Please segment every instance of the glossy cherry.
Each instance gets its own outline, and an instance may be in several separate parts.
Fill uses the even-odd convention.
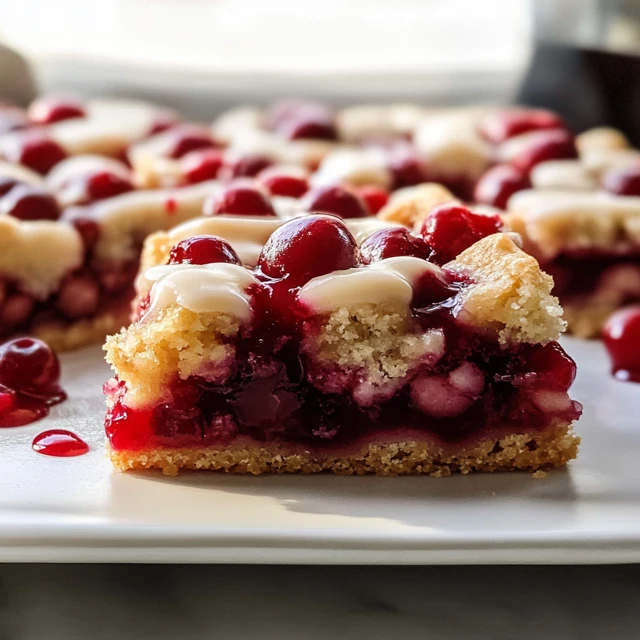
[[[309,184],[304,170],[296,167],[286,168],[276,166],[272,166],[261,171],[257,178],[260,183],[267,188],[271,195],[285,197],[298,198],[305,194],[309,188]]]
[[[313,215],[293,219],[276,229],[267,241],[260,255],[258,265],[263,274],[272,278],[285,278],[293,286],[299,286],[318,276],[338,270],[350,269],[358,264],[358,248],[355,240],[345,225],[335,216]]]
[[[415,236],[407,229],[403,227],[391,227],[376,231],[366,238],[360,246],[360,255],[362,264],[367,264],[388,258],[402,256],[411,256],[424,259],[428,258],[431,252],[429,245],[420,237]]]
[[[57,356],[47,344],[38,339],[25,337],[12,340],[0,345],[0,384],[19,392],[36,393],[49,390],[59,384],[60,366]]]
[[[188,184],[195,184],[210,180],[216,179],[224,161],[222,151],[215,149],[205,149],[191,152],[182,157],[180,165],[182,174]]]
[[[21,164],[43,175],[47,174],[54,166],[67,157],[67,154],[60,145],[44,133],[40,132],[27,131],[19,137],[12,146],[5,151],[7,159],[12,162]]]
[[[170,253],[169,264],[187,264],[204,265],[214,263],[227,263],[240,265],[241,261],[233,247],[225,240],[219,237],[212,235],[198,235],[183,240],[173,247]]]
[[[523,173],[528,175],[532,168],[539,163],[552,160],[567,159],[573,159],[578,157],[577,151],[574,138],[570,133],[565,130],[559,129],[553,129],[546,131],[541,131],[533,135],[526,148],[520,151],[516,157],[511,160],[511,163]]]
[[[389,197],[389,192],[381,187],[373,185],[367,185],[361,187],[355,188],[357,195],[363,200],[371,215],[375,215],[388,203]]]
[[[500,231],[503,225],[499,216],[474,213],[465,207],[457,204],[443,204],[432,210],[423,223],[421,229],[421,235],[430,246],[433,252],[431,259],[438,264],[443,264],[453,259],[463,251],[482,238]]]
[[[515,167],[510,165],[496,165],[487,171],[476,184],[474,192],[474,200],[479,203],[485,204],[502,209],[506,209],[507,203],[510,197],[517,192],[531,187],[531,183],[527,175]]]
[[[338,137],[333,114],[325,106],[316,103],[291,101],[278,104],[273,107],[267,115],[266,120],[267,126],[290,140],[301,139],[315,139],[334,140]]]
[[[353,218],[365,218],[370,216],[369,212],[365,204],[359,196],[352,190],[344,186],[335,185],[331,186],[322,186],[311,189],[305,196],[303,200],[304,210],[315,213],[327,213],[336,215],[346,219]]]
[[[167,153],[168,157],[178,159],[193,151],[205,149],[217,148],[219,145],[212,137],[209,131],[203,127],[199,127],[183,125],[178,125],[166,134],[170,138]]]
[[[523,345],[520,351],[520,363],[513,382],[515,386],[521,386],[565,392],[569,389],[575,379],[576,371],[576,365],[574,361],[558,343],[553,342],[542,345]]]
[[[640,196],[640,164],[628,167],[610,169],[604,176],[602,182],[603,188],[613,194],[627,196]]]
[[[86,112],[82,105],[79,101],[69,98],[50,96],[40,98],[32,102],[28,110],[28,117],[34,124],[43,125],[47,125],[66,120],[86,117]]]
[[[221,170],[219,176],[221,180],[229,180],[239,177],[255,177],[262,171],[273,164],[272,160],[263,156],[252,154],[248,154],[243,156],[232,158],[227,157]]]
[[[204,215],[242,215],[265,216],[275,216],[276,213],[266,192],[258,183],[245,179],[239,179],[230,183],[219,193],[214,195],[205,202],[203,209]]]
[[[393,176],[393,190],[422,183],[427,180],[425,170],[414,149],[407,145],[399,145],[391,148],[388,155],[387,165]]]
[[[60,208],[54,196],[43,188],[25,184],[20,184],[12,189],[0,199],[0,213],[14,217],[24,221],[45,220],[57,220],[60,215]]]
[[[8,176],[0,176],[0,197],[5,195],[7,193],[14,187],[20,183],[20,181],[12,177]]]
[[[541,109],[512,109],[495,111],[487,116],[480,125],[480,131],[484,137],[494,143],[499,143],[517,135],[536,130],[557,129],[565,129],[565,123],[560,117],[552,112]]]
[[[609,318],[604,327],[603,332],[604,343],[610,357],[612,374],[618,379],[624,381],[640,382],[640,305],[634,305],[617,311]]]

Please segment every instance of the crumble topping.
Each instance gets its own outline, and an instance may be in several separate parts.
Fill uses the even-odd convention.
[[[542,343],[557,339],[565,327],[559,302],[551,293],[553,282],[552,278],[543,272],[534,258],[520,250],[507,234],[495,234],[481,240],[466,250],[446,266],[453,270],[460,269],[469,273],[475,284],[462,290],[458,319],[473,326],[480,331],[495,331],[502,345],[511,342]]]

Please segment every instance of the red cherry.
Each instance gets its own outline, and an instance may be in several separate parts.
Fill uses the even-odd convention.
[[[219,177],[223,180],[230,180],[237,177],[255,177],[262,171],[273,164],[270,159],[262,156],[254,155],[247,155],[234,159],[226,158],[223,168],[221,169]]]
[[[463,251],[484,237],[499,232],[503,225],[499,216],[474,213],[462,205],[452,204],[443,204],[432,210],[422,224],[421,235],[430,246],[433,251],[432,260],[439,264],[443,264],[453,259]]]
[[[170,253],[169,264],[187,264],[204,265],[214,263],[227,263],[240,265],[241,261],[233,247],[225,240],[219,237],[211,235],[199,235],[183,240],[173,247]]]
[[[86,113],[81,103],[73,99],[56,97],[42,97],[34,101],[30,106],[28,110],[28,116],[32,123],[43,125],[48,125],[57,122],[70,119],[86,117]]]
[[[609,318],[604,327],[603,332],[604,343],[612,363],[612,374],[618,379],[624,381],[640,382],[640,305],[634,305],[617,311]]]
[[[305,172],[301,169],[293,168],[281,168],[277,166],[273,166],[265,169],[258,174],[258,181],[270,191],[271,195],[295,198],[299,198],[307,192],[309,187]]]
[[[431,252],[429,245],[422,238],[412,235],[405,227],[392,227],[375,231],[363,241],[360,247],[361,263],[367,264],[388,258],[402,256],[410,256],[427,259]]]
[[[179,121],[175,113],[169,112],[163,112],[157,116],[150,128],[147,135],[152,136],[164,132],[177,125]]]
[[[303,204],[305,210],[311,212],[334,214],[343,218],[365,218],[370,216],[365,204],[356,193],[349,188],[342,186],[334,185],[336,186],[323,186],[314,188],[304,197]]]
[[[223,157],[222,152],[216,149],[208,149],[190,152],[181,159],[181,168],[182,174],[188,184],[195,184],[216,178],[223,164]]]
[[[7,193],[0,201],[0,213],[14,217],[24,221],[45,220],[57,220],[60,215],[60,208],[54,196],[44,189],[25,184],[20,184]]]
[[[511,109],[513,110],[497,111],[489,114],[480,125],[480,131],[483,136],[494,143],[498,143],[520,134],[536,130],[555,129],[565,129],[565,123],[559,116],[549,111],[540,109]]]
[[[333,140],[337,139],[337,131],[332,113],[324,106],[316,103],[291,101],[275,105],[267,115],[266,120],[267,127],[278,132],[290,140],[299,139],[318,139]]]
[[[389,199],[389,194],[387,190],[373,185],[362,186],[354,189],[359,197],[363,200],[371,215],[376,215],[387,203]]]
[[[262,187],[253,181],[244,179],[239,179],[228,184],[221,193],[211,196],[205,203],[203,209],[204,215],[242,215],[265,216],[275,216],[276,213],[267,194]]]
[[[79,207],[75,208],[69,208],[64,211],[62,218],[66,221],[70,222],[81,236],[86,253],[92,250],[95,246],[99,238],[100,230],[100,226],[98,222],[92,218],[88,209]]]
[[[426,173],[422,164],[418,158],[414,149],[405,144],[390,147],[388,158],[387,165],[393,176],[393,190],[405,187],[420,184],[427,181]]]
[[[59,144],[42,133],[29,131],[25,133],[16,141],[16,145],[6,150],[5,155],[10,162],[22,164],[39,173],[45,175],[58,163],[66,158],[67,154]]]
[[[528,146],[517,155],[511,162],[517,168],[522,172],[528,175],[532,168],[539,163],[551,160],[568,159],[573,159],[578,157],[578,155],[573,136],[565,130],[559,129],[543,131],[533,134]]]
[[[356,266],[358,259],[358,248],[355,240],[343,222],[333,216],[313,215],[293,219],[276,229],[264,246],[259,259],[258,266],[265,275],[274,278],[285,278],[294,286],[300,286],[313,278],[338,270],[344,270]]]
[[[543,345],[523,345],[519,351],[519,357],[523,360],[512,383],[516,386],[521,386],[558,391],[567,391],[575,379],[576,371],[576,364],[558,343],[552,342]]]
[[[106,171],[94,173],[87,178],[87,190],[90,202],[104,199],[127,193],[134,190],[134,186],[129,180],[111,172]]]
[[[59,361],[56,355],[48,345],[38,339],[25,337],[12,340],[0,345],[0,383],[16,391],[35,392],[49,389],[58,384],[60,373]]]
[[[181,158],[190,152],[198,150],[216,148],[219,146],[213,139],[207,128],[183,125],[170,130],[169,135],[171,139],[167,153],[168,157],[175,159]]]
[[[17,179],[7,176],[0,176],[0,197],[5,195],[7,193],[14,187],[19,184],[22,184]]]
[[[617,195],[632,196],[640,196],[640,165],[621,168],[615,168],[608,171],[605,175],[602,182],[604,189]]]
[[[510,165],[496,165],[490,169],[483,175],[475,186],[474,195],[474,200],[480,203],[490,205],[502,209],[506,209],[507,203],[510,197],[518,191],[532,187],[528,177],[518,169]]]

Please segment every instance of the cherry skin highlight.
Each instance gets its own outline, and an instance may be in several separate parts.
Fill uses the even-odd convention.
[[[485,204],[502,209],[506,209],[509,198],[515,193],[521,190],[527,189],[531,187],[531,183],[528,177],[517,168],[509,165],[497,165],[490,169],[483,175],[475,186],[474,195],[474,200],[479,203]]]
[[[226,186],[222,192],[214,195],[206,201],[203,207],[203,215],[241,215],[264,216],[275,216],[276,213],[266,192],[259,184],[249,180],[238,179]]]
[[[619,380],[623,381],[640,382],[640,305],[634,305],[617,311],[608,319],[603,330],[603,339],[611,361],[611,373]]]
[[[408,256],[427,259],[431,252],[429,245],[420,237],[412,235],[409,230],[403,227],[394,227],[386,229],[381,229],[373,233],[364,240],[360,247],[361,263],[367,264],[391,257]]]
[[[58,384],[60,375],[60,366],[57,356],[46,343],[34,338],[18,338],[0,345],[0,384],[18,391],[35,391],[49,389]]]
[[[258,262],[258,267],[264,275],[277,279],[285,278],[293,286],[301,286],[313,278],[338,270],[344,270],[356,266],[358,262],[358,248],[355,240],[345,225],[336,217],[324,215],[312,215],[291,220],[275,230],[264,246]]]
[[[172,248],[170,253],[169,264],[189,264],[202,265],[214,263],[227,263],[240,265],[241,261],[237,254],[230,244],[222,238],[211,235],[200,235],[188,238],[180,242]]]
[[[353,191],[347,187],[334,185],[336,186],[327,186],[317,187],[311,190],[303,199],[303,204],[306,211],[317,213],[321,213],[334,214],[345,219],[371,217],[366,206],[360,197]]]
[[[423,223],[421,229],[420,234],[430,246],[433,252],[431,259],[438,264],[443,264],[452,260],[463,251],[486,236],[499,232],[504,225],[498,215],[486,215],[472,212],[464,206],[456,204],[444,204],[433,209]]]

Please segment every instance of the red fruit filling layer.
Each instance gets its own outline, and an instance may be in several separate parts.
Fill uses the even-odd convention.
[[[115,379],[104,386],[110,401],[105,427],[112,447],[117,450],[174,447],[224,446],[237,437],[246,436],[260,442],[282,442],[322,448],[355,445],[393,431],[457,443],[497,434],[530,432],[577,419],[582,409],[566,395],[575,375],[575,364],[555,341],[544,345],[513,344],[508,349],[457,321],[461,292],[473,283],[446,269],[443,281],[429,271],[415,284],[411,312],[416,331],[441,330],[447,350],[440,359],[429,353],[417,360],[405,376],[390,387],[363,386],[366,370],[329,363],[319,358],[314,346],[325,320],[300,303],[297,295],[301,287],[313,277],[360,265],[357,245],[342,223],[329,215],[295,219],[279,228],[268,240],[254,273],[260,283],[251,289],[253,319],[233,341],[236,353],[231,376],[221,382],[218,377],[194,376],[186,380],[175,379],[167,390],[168,401],[145,408],[132,408],[126,405],[126,383]],[[390,251],[408,239],[391,237]],[[383,256],[374,249],[367,258],[373,262]],[[211,246],[217,256],[223,256],[220,247]]]

